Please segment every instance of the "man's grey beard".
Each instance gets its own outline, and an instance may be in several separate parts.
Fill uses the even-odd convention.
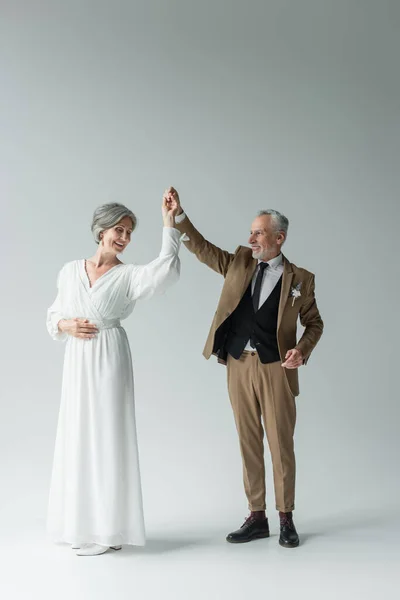
[[[265,251],[257,252],[252,252],[252,255],[254,259],[260,260],[264,260],[266,259],[267,251],[263,250]]]

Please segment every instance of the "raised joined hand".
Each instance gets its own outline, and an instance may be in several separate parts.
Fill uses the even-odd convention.
[[[174,227],[175,223],[175,217],[183,212],[180,203],[178,192],[172,186],[164,191],[162,202],[162,213],[163,217],[164,225],[170,227]]]

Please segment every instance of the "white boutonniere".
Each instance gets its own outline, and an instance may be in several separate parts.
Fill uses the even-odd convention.
[[[299,282],[296,286],[291,288],[291,297],[293,297],[292,306],[294,306],[295,299],[301,297],[301,293],[300,291],[302,284],[302,282]]]

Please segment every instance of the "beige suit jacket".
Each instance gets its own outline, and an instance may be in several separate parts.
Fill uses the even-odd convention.
[[[301,351],[306,364],[323,331],[323,323],[316,303],[314,275],[310,272],[293,264],[284,255],[283,260],[284,266],[277,324],[277,340],[282,363],[288,350],[296,348]],[[213,354],[218,355],[216,345],[216,335],[218,331],[237,306],[251,281],[258,263],[252,256],[251,248],[239,246],[233,254],[223,250],[206,240],[194,226],[187,216],[181,223],[174,225],[177,229],[188,236],[189,240],[184,242],[187,248],[202,262],[225,277],[225,281],[203,353],[207,360]],[[298,369],[285,369],[286,380],[293,396],[299,395]],[[298,317],[305,329],[299,341],[297,341],[297,327]],[[293,301],[292,289],[301,283],[300,291],[301,295]],[[226,364],[226,361],[219,358],[219,362]]]

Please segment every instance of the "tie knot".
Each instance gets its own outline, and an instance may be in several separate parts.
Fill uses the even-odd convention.
[[[268,266],[269,268],[269,264],[266,262],[260,262],[259,267],[261,271],[264,271]]]

